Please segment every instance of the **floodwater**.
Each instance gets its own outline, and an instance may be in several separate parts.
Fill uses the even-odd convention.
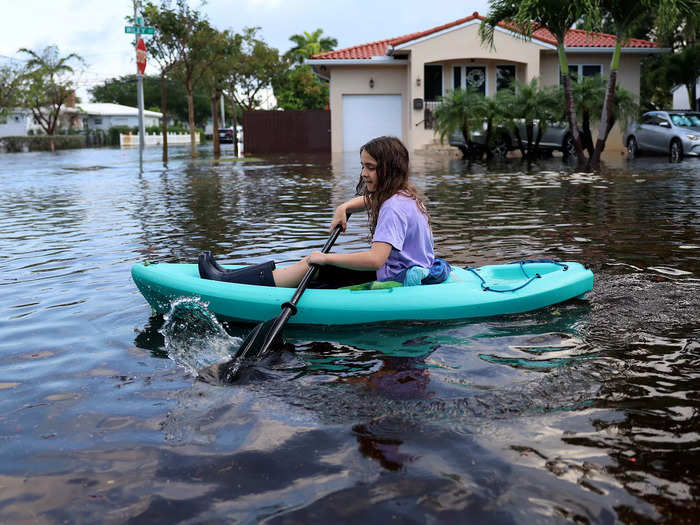
[[[190,161],[187,150],[172,148],[170,166],[162,167],[157,149],[146,150],[143,174],[135,150],[99,149],[0,155],[0,523],[200,523],[229,522],[598,523],[697,522],[700,500],[700,159],[670,165],[665,158],[626,159],[611,155],[602,174],[579,173],[557,157],[527,166],[514,159],[487,167],[434,156],[413,158],[414,181],[428,196],[438,254],[460,267],[535,258],[574,260],[590,265],[597,281],[588,298],[517,316],[447,323],[383,325],[360,328],[292,328],[285,333],[295,348],[278,365],[241,384],[223,385],[196,380],[191,371],[234,352],[247,327],[218,324],[199,303],[179,303],[165,319],[153,313],[132,282],[129,268],[138,261],[194,262],[200,250],[211,249],[221,262],[292,261],[323,245],[334,206],[352,196],[359,169],[359,158],[279,157],[242,162],[227,158],[216,162],[205,145],[200,160]],[[360,248],[367,242],[366,218],[354,215],[336,250]]]

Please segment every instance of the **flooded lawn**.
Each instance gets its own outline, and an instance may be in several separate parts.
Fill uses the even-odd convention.
[[[164,169],[157,149],[146,150],[144,173],[138,173],[138,152],[106,149],[0,155],[0,523],[194,522],[348,522],[599,523],[694,522],[700,506],[700,159],[670,164],[663,158],[643,157],[632,162],[611,155],[602,174],[579,173],[556,157],[528,167],[515,159],[485,167],[436,157],[413,156],[413,179],[428,197],[437,253],[454,265],[469,266],[537,258],[572,260],[589,265],[597,278],[590,296],[527,314],[465,322],[394,324],[357,328],[290,328],[285,332],[296,351],[265,379],[224,386],[196,380],[189,370],[233,352],[248,327],[220,324],[197,304],[174,310],[167,319],[153,314],[129,277],[132,264],[143,261],[192,262],[207,248],[223,263],[290,262],[323,245],[334,206],[352,196],[359,171],[359,158],[286,157],[215,161],[205,146],[199,161],[189,161],[186,149],[171,149],[172,163]],[[368,242],[366,218],[354,215],[336,250],[360,248]]]

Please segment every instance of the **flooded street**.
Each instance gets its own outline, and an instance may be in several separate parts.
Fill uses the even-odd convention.
[[[576,261],[589,265],[596,278],[587,300],[576,300],[527,314],[459,322],[394,324],[339,328],[293,327],[284,332],[296,350],[263,377],[231,386],[198,381],[190,371],[235,351],[250,327],[219,323],[199,304],[179,305],[166,319],[153,314],[131,279],[130,268],[136,262],[195,262],[201,250],[211,250],[221,263],[291,262],[323,246],[334,207],[353,195],[359,172],[358,156],[233,159],[228,148],[218,161],[204,145],[199,160],[191,161],[185,148],[172,148],[169,167],[162,167],[159,148],[146,149],[143,174],[138,171],[138,151],[103,148],[0,156],[0,523],[321,522],[514,523],[692,523],[700,507],[700,158],[670,164],[665,158],[643,157],[630,161],[611,154],[602,173],[580,173],[556,157],[527,166],[516,158],[488,166],[434,156],[412,156],[413,181],[427,196],[437,255],[460,267],[542,258]],[[358,249],[369,242],[366,217],[355,215],[334,250]]]

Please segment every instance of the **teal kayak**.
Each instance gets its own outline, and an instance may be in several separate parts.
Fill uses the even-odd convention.
[[[440,284],[376,289],[307,289],[297,305],[298,313],[289,320],[289,324],[328,325],[346,325],[394,321],[433,321],[462,319],[527,312],[578,297],[593,289],[593,273],[577,262],[533,261],[520,261],[515,263],[467,268],[454,267],[448,280]],[[266,321],[279,315],[282,304],[291,298],[296,289],[239,284],[201,279],[197,264],[144,263],[132,266],[132,277],[139,290],[154,310],[163,314],[168,312],[173,301],[182,297],[195,297],[207,304],[209,310],[221,319],[250,323]],[[225,265],[227,269],[241,268],[241,265]]]

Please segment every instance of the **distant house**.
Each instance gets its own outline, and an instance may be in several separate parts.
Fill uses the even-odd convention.
[[[495,49],[481,44],[479,29],[484,17],[475,12],[470,16],[424,31],[314,55],[307,61],[319,75],[330,79],[331,139],[332,151],[357,150],[368,139],[381,134],[391,134],[402,138],[409,149],[424,148],[437,140],[432,128],[431,113],[448,90],[470,86],[489,96],[511,85],[514,79],[527,82],[536,77],[543,86],[557,84],[561,78],[555,38],[546,29],[536,30],[531,41],[524,41],[521,37],[505,27],[498,27],[494,36]],[[565,48],[574,78],[608,73],[616,36],[573,29],[565,37]],[[649,54],[669,51],[658,48],[655,42],[630,38],[622,49],[618,81],[619,85],[638,95],[640,90],[640,61]],[[623,148],[620,139],[610,142],[609,147]]]
[[[695,109],[700,106],[700,77],[697,78],[696,89],[697,98],[695,106],[691,108],[687,86],[682,84],[676,86],[671,90],[673,98],[673,105],[672,109],[680,110]]]
[[[126,126],[133,127],[138,126],[138,108],[131,107],[112,103],[78,103],[77,108],[82,114],[82,128],[92,130],[100,129],[106,131],[110,128],[116,126]],[[163,113],[146,110],[143,111],[144,128],[155,125],[160,125]]]
[[[22,136],[27,135],[28,127],[28,117],[30,114],[29,110],[17,109],[11,111],[5,116],[0,118],[0,137],[15,136]]]
[[[134,127],[138,126],[138,108],[109,103],[81,103],[76,105],[66,105],[61,108],[59,120],[56,132],[67,129],[78,130],[95,130],[100,129],[105,131],[114,126],[125,126]],[[23,136],[29,134],[44,134],[43,130],[39,124],[34,118],[30,109],[18,109],[13,111],[5,118],[0,118],[0,137],[7,136]],[[163,113],[144,110],[144,126],[160,125]]]

